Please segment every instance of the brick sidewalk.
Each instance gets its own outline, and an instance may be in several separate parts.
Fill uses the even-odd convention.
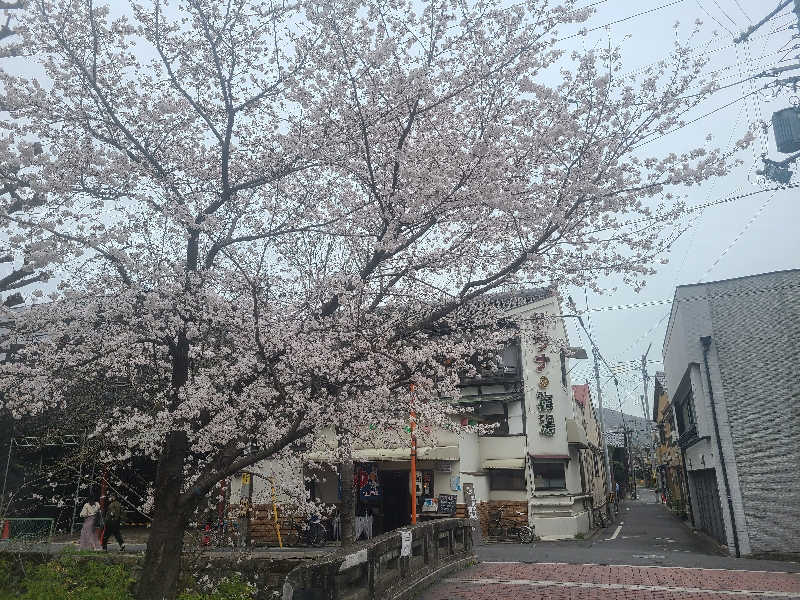
[[[800,575],[787,573],[773,572],[658,567],[583,565],[542,563],[536,564],[510,563],[482,563],[444,581],[427,592],[421,600],[504,600],[564,599],[575,600],[609,598],[628,600],[643,600],[649,598],[664,600],[779,598],[800,599]]]

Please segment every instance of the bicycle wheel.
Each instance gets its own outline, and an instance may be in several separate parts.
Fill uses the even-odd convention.
[[[529,526],[523,526],[518,529],[517,535],[521,543],[528,544],[532,542],[534,538],[534,534],[533,529]]]
[[[285,531],[283,542],[285,546],[294,547],[301,547],[301,541],[303,537],[303,533],[299,526],[293,523],[292,523],[286,532]]]
[[[322,546],[326,543],[327,539],[327,531],[322,525],[318,523],[310,524],[310,528],[308,534],[308,539],[311,545],[317,547]]]
[[[598,524],[600,528],[605,528],[606,526],[606,519],[604,515],[602,510],[598,510],[597,513],[596,523]]]

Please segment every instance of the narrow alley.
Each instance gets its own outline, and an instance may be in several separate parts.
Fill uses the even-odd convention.
[[[800,563],[733,558],[703,535],[695,533],[655,501],[655,493],[643,489],[639,500],[626,500],[622,506],[619,520],[585,540],[534,543],[530,545],[512,544],[491,544],[478,547],[479,565],[456,574],[430,589],[422,600],[471,600],[512,598],[516,600],[612,598],[636,599],[655,598],[673,599],[730,597],[745,598],[800,598]]]

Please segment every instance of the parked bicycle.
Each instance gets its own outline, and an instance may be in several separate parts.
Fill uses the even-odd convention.
[[[609,495],[609,498],[608,502],[610,510],[613,512],[613,516],[619,515],[620,509],[621,497],[612,491]]]
[[[607,525],[609,520],[608,515],[609,506],[607,502],[592,507],[592,520],[595,527],[605,528]]]
[[[238,523],[232,520],[223,520],[216,523],[207,523],[203,525],[199,541],[202,547],[230,548],[235,547],[239,544],[240,538]]]
[[[504,518],[502,509],[490,513],[490,519],[488,529],[489,535],[500,537],[517,537],[521,543],[530,543],[535,539],[534,529],[528,525],[522,525],[510,519]],[[515,511],[516,516],[526,516],[523,512]]]
[[[311,519],[307,521],[300,521],[292,517],[287,524],[288,530],[286,544],[290,546],[310,546],[317,547],[324,546],[328,539],[328,532],[325,526],[317,519]]]

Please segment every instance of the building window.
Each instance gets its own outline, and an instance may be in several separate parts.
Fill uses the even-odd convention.
[[[534,462],[533,466],[534,486],[536,490],[557,490],[566,489],[565,470],[565,462]]]
[[[489,472],[489,486],[490,490],[501,491],[526,491],[526,486],[524,469],[491,469]]]
[[[686,432],[694,428],[696,424],[695,415],[693,404],[693,393],[690,391],[676,408],[676,415],[679,434],[682,435]]]
[[[482,418],[482,423],[488,425],[494,425],[495,427],[491,432],[485,435],[492,436],[503,436],[509,434],[509,429],[508,414],[496,414],[494,415],[487,415]]]

